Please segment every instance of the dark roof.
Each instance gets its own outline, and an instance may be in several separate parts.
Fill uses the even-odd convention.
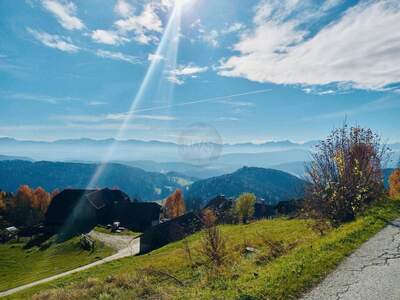
[[[140,239],[140,251],[141,253],[150,251],[156,249],[165,245],[171,242],[179,240],[200,230],[203,225],[199,217],[191,212],[171,220],[165,222],[155,226],[151,228],[144,232]]]
[[[95,209],[101,209],[107,206],[107,205],[111,205],[117,203],[130,203],[129,197],[126,194],[119,190],[111,190],[106,188],[98,191],[95,191],[85,194],[85,196],[90,203],[92,204]]]
[[[234,202],[233,199],[229,198],[227,198],[223,195],[220,195],[213,198],[207,202],[203,209],[223,210],[232,207]]]
[[[118,190],[112,190],[108,189],[96,190],[72,189],[66,189],[56,195],[50,204],[45,217],[45,224],[62,225],[70,214],[74,212],[75,208],[79,205],[81,206],[87,204],[97,210],[104,209],[116,202],[125,203],[129,203],[129,197],[124,193]]]
[[[161,208],[159,204],[151,202],[131,202],[126,194],[119,190],[101,189],[103,190],[83,190],[69,189],[63,191],[54,198],[49,207],[46,213],[44,225],[49,232],[65,232],[69,236],[90,231],[95,225],[106,225],[116,221],[120,222],[122,226],[126,227],[133,230],[143,232],[157,222],[158,224]]]

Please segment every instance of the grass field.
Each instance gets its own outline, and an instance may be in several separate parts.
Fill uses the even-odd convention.
[[[41,250],[38,246],[27,250],[23,249],[25,242],[23,241],[4,244],[0,244],[0,291],[2,291],[25,284],[82,266],[110,255],[114,251],[105,246],[101,243],[97,241],[95,250],[91,253],[83,250],[79,247],[79,238],[75,238],[60,244],[52,244],[46,249]]]
[[[202,234],[200,233],[190,236],[187,240],[170,244],[146,255],[122,259],[67,277],[55,281],[14,295],[8,299],[28,299],[34,294],[34,299],[208,299],[294,299],[322,280],[338,263],[386,225],[388,221],[400,216],[400,201],[386,200],[371,209],[363,216],[352,222],[331,230],[324,236],[320,236],[309,227],[313,221],[296,219],[290,220],[284,219],[264,220],[245,225],[225,225],[220,227],[227,244],[229,255],[226,265],[217,269],[205,264],[198,250]],[[269,258],[270,248],[266,241],[278,241],[283,247],[284,251],[282,255],[274,259]],[[251,255],[244,255],[242,250],[245,246],[252,246],[258,251]],[[185,243],[190,250],[192,260],[185,249]]]

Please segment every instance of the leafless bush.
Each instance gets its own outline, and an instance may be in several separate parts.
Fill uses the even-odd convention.
[[[362,212],[374,201],[382,196],[384,191],[381,165],[387,160],[389,149],[382,144],[379,136],[373,133],[371,129],[344,125],[342,128],[334,130],[328,137],[317,146],[317,152],[311,155],[313,159],[307,170],[308,179],[311,183],[310,187],[306,192],[306,208],[315,218],[328,220],[334,225],[338,225],[343,222],[353,220],[358,213]]]
[[[264,244],[267,248],[265,251],[262,251],[258,253],[255,260],[256,264],[261,265],[269,262],[276,258],[277,258],[285,254],[285,253],[296,245],[295,243],[291,244],[290,245],[286,247],[284,242],[280,240],[275,240],[263,235],[259,234],[259,236]]]
[[[311,226],[310,226],[313,231],[319,234],[319,236],[323,236],[331,229],[331,225],[329,222],[329,221],[322,219],[318,219],[314,221],[316,222],[311,223]]]
[[[214,214],[211,210],[206,210],[203,214],[203,221],[205,228],[203,237],[201,241],[200,253],[211,263],[215,266],[221,266],[225,262],[227,255],[226,245],[224,240],[219,229],[216,225],[216,218]]]
[[[187,239],[183,240],[183,249],[185,253],[185,255],[187,258],[190,266],[193,267],[194,265],[194,261],[192,256],[192,252],[189,245],[188,241],[186,240]]]

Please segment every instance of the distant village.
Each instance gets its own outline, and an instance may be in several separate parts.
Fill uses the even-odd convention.
[[[130,199],[128,195],[117,189],[104,188],[99,190],[67,189],[54,194],[44,214],[42,222],[29,226],[19,226],[8,221],[8,226],[1,232],[1,241],[5,242],[18,236],[36,236],[30,242],[39,244],[54,235],[61,241],[82,234],[88,233],[97,226],[101,226],[111,231],[119,231],[127,229],[137,232],[141,232],[140,239],[140,252],[144,253],[160,247],[171,242],[179,240],[202,229],[202,215],[205,210],[212,210],[217,218],[218,223],[233,223],[237,222],[232,212],[235,206],[235,199],[219,195],[211,199],[200,209],[196,211],[185,211],[185,204],[181,191],[177,190],[173,193],[160,204],[156,202],[141,202]],[[255,199],[254,206],[253,219],[271,218],[282,215],[295,215],[302,206],[302,200],[283,201],[275,205],[269,205],[262,199]],[[3,192],[3,199],[13,200],[12,194]],[[7,223],[2,215],[0,222]]]

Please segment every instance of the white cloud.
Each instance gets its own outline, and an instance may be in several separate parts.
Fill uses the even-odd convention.
[[[225,28],[221,29],[206,29],[202,23],[200,19],[198,19],[192,23],[191,26],[192,29],[197,30],[197,37],[192,41],[196,40],[199,41],[204,42],[210,46],[216,48],[220,46],[220,39],[229,34],[236,33],[241,31],[245,28],[244,24],[237,22],[234,23]]]
[[[167,77],[168,81],[169,81],[174,84],[178,85],[182,85],[184,84],[184,80],[180,79],[175,75],[170,75]]]
[[[97,29],[99,30],[95,30],[91,33],[91,37],[95,42],[104,44],[113,45],[119,45],[129,41],[129,39],[120,35],[117,32],[113,31],[103,30]]]
[[[211,30],[211,31],[204,33],[202,36],[203,41],[207,43],[211,46],[214,47],[218,47],[219,45],[218,39],[219,37],[219,32],[216,30]]]
[[[140,15],[131,16],[127,18],[116,21],[115,24],[119,30],[123,33],[134,32],[136,41],[142,44],[148,44],[151,42],[158,40],[154,33],[161,33],[163,29],[162,22],[156,12],[157,6],[150,3],[145,5],[143,10]]]
[[[228,99],[225,99],[217,101],[218,103],[232,105],[230,106],[237,107],[250,107],[254,106],[254,104],[253,102],[243,101],[235,101],[232,99],[226,98]]]
[[[236,23],[231,24],[228,28],[221,30],[221,34],[228,34],[238,32],[244,29],[245,28],[244,24],[236,22]]]
[[[189,77],[187,76],[196,77],[196,74],[202,73],[207,71],[209,67],[200,67],[193,64],[190,64],[185,66],[180,66],[176,69],[172,70],[168,73],[168,75],[167,79],[171,82],[178,85],[182,85],[184,82],[184,78]]]
[[[80,48],[73,44],[72,43],[68,37],[65,37],[57,35],[52,35],[45,32],[41,32],[27,27],[27,31],[32,34],[35,38],[43,44],[49,47],[57,49],[65,52],[74,53],[78,52]]]
[[[117,2],[114,8],[114,12],[118,14],[119,16],[123,17],[127,17],[131,15],[133,11],[133,8],[127,1],[123,0],[117,0]]]
[[[115,52],[103,50],[98,50],[94,53],[98,56],[103,58],[107,58],[115,60],[124,61],[133,64],[139,64],[142,62],[141,61],[138,57],[125,54],[124,54],[120,52]]]
[[[192,75],[200,73],[205,72],[208,70],[208,67],[202,67],[196,66],[192,64],[190,64],[186,66],[181,66],[178,68],[170,72],[173,74],[179,76],[185,76]]]
[[[25,101],[34,101],[47,103],[52,104],[56,104],[64,102],[74,101],[78,101],[79,99],[78,98],[70,97],[61,97],[48,95],[40,94],[23,93],[17,92],[4,92],[0,95],[6,99],[20,100]]]
[[[129,118],[133,120],[138,119],[152,120],[161,121],[171,121],[176,120],[176,117],[171,116],[167,115],[153,115],[133,114],[130,117],[130,113],[120,113],[118,114],[108,114],[106,117],[107,120],[125,120]]]
[[[65,29],[72,30],[79,30],[85,27],[84,23],[76,16],[76,4],[67,1],[62,3],[58,1],[54,0],[43,0],[42,3],[44,8],[50,12],[55,16],[57,20]]]
[[[148,56],[148,60],[151,62],[158,62],[164,59],[165,59],[162,55],[156,54],[152,54],[151,52]]]
[[[222,121],[220,122],[227,121],[239,121],[239,118],[233,117],[220,117],[215,120],[217,121]]]
[[[104,122],[119,122],[124,121],[130,119],[133,121],[139,119],[144,120],[167,121],[171,121],[176,120],[176,117],[171,116],[167,115],[158,115],[134,114],[130,115],[129,113],[116,113],[114,114],[90,115],[63,115],[53,116],[52,119],[65,121],[72,122],[91,123]]]
[[[204,42],[213,47],[218,47],[219,43],[218,39],[220,35],[218,31],[214,29],[210,30],[206,30],[202,23],[200,19],[198,19],[191,24],[191,28],[197,30],[197,34],[198,36],[197,40]]]
[[[400,32],[397,28],[400,23],[400,5],[398,1],[390,0],[362,2],[350,8],[335,21],[319,30],[314,36],[309,36],[310,32],[306,28],[313,22],[318,22],[321,16],[328,13],[330,9],[342,2],[337,0],[331,0],[321,8],[313,12],[313,7],[304,8],[304,1],[287,0],[282,2],[268,2],[264,1],[258,6],[253,20],[255,28],[253,32],[242,35],[241,39],[233,48],[240,53],[223,61],[218,71],[221,76],[243,77],[253,81],[284,84],[321,85],[332,83],[346,83],[355,88],[380,90],[388,85],[400,81]]]
[[[95,106],[106,105],[107,103],[108,102],[100,101],[91,101],[87,104],[90,106]]]

